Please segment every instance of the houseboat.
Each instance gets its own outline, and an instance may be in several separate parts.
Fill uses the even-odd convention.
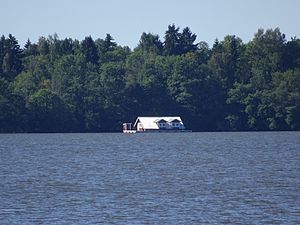
[[[161,117],[137,117],[137,118],[134,124],[130,123],[123,123],[123,133],[138,133],[149,132],[153,133],[166,132],[191,132],[191,130],[187,130],[184,125],[180,116],[165,116]]]

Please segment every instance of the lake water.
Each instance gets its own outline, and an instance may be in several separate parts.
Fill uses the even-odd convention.
[[[0,134],[0,224],[6,224],[300,224],[300,132],[239,132],[233,133],[130,134]]]

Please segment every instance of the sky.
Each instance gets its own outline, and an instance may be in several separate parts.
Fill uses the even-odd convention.
[[[0,0],[0,35],[8,36],[10,33],[16,37],[22,47],[28,38],[35,44],[41,36],[47,37],[56,33],[60,39],[69,38],[83,40],[86,36],[90,36],[94,39],[100,38],[104,39],[108,32],[120,46],[128,46],[132,49],[137,46],[143,32],[157,34],[163,42],[164,34],[170,24],[174,24],[182,29],[188,26],[197,36],[196,42],[206,41],[211,47],[217,37],[220,41],[227,35],[235,35],[239,37],[246,43],[252,39],[259,28],[267,29],[279,27],[282,33],[286,34],[287,41],[294,36],[300,37],[300,12],[300,0],[147,0],[32,0]]]

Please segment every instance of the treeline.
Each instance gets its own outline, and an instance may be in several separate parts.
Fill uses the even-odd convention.
[[[40,38],[37,43],[31,43],[29,39],[23,49],[20,47],[16,38],[11,35],[1,37],[0,44],[0,132],[103,132],[120,131],[122,122],[134,121],[137,116],[181,115],[187,127],[195,131],[281,130],[300,130],[300,39],[295,37],[288,41],[279,29],[259,30],[251,41],[246,43],[236,36],[227,36],[221,41],[216,40],[211,49],[206,42],[195,43],[196,37],[187,26],[182,31],[174,25],[169,25],[162,42],[157,34],[143,33],[135,49],[119,46],[108,33],[104,39],[93,40],[90,36],[81,41],[70,39],[60,40],[56,35]]]

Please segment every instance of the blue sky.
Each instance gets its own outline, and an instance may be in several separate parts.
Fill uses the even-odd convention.
[[[231,34],[240,37],[245,43],[252,39],[258,28],[266,29],[279,27],[281,31],[286,34],[288,39],[294,36],[300,37],[300,28],[299,24],[300,18],[300,0],[181,0],[85,0],[0,0],[1,11],[0,16],[0,34],[6,36],[10,33],[15,35],[22,47],[28,38],[35,43],[40,36],[47,36],[56,32],[61,40],[66,37],[81,40],[90,35],[94,38],[105,38],[106,33],[110,33],[118,44],[134,48],[138,43],[142,32],[149,32],[160,35],[161,41],[168,26],[173,23],[181,28],[188,26],[197,36],[197,42],[206,41],[211,46],[215,39],[223,40],[224,36]]]

